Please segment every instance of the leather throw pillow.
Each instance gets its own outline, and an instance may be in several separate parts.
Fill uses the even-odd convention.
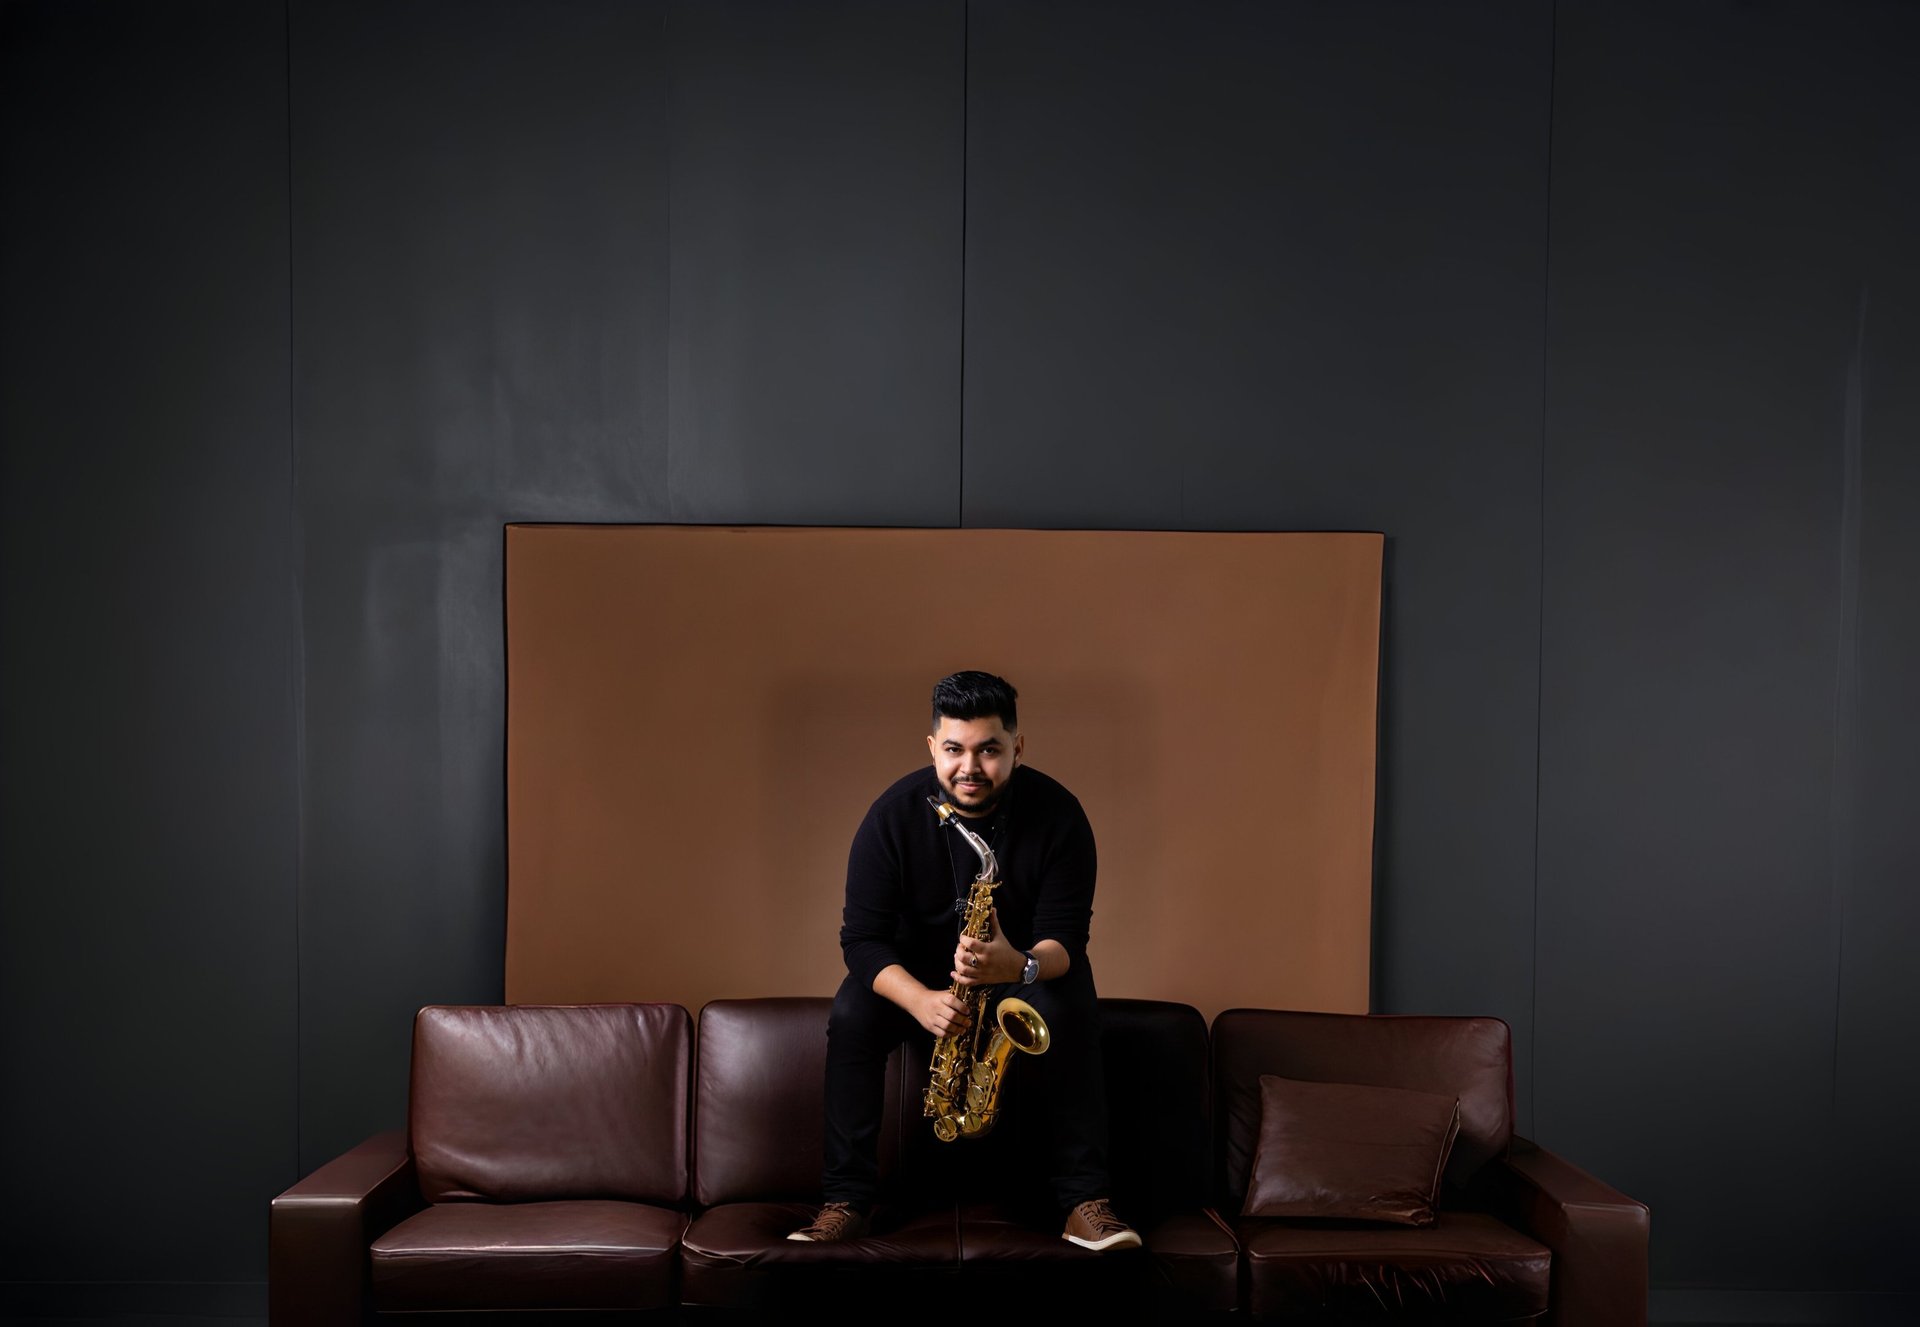
[[[1262,1074],[1259,1138],[1242,1214],[1249,1216],[1362,1220],[1417,1226],[1432,1225],[1442,1173],[1459,1127],[1459,1099],[1400,1088],[1312,1082]]]

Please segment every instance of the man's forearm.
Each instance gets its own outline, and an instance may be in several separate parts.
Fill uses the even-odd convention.
[[[1039,963],[1038,981],[1050,980],[1066,974],[1071,968],[1071,955],[1058,941],[1048,939],[1037,942],[1030,951]]]
[[[911,1013],[914,1009],[913,1001],[929,989],[919,981],[901,964],[890,964],[875,975],[871,987],[873,991]]]

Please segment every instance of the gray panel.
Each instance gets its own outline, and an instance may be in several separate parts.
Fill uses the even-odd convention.
[[[1898,377],[1920,347],[1913,322],[1914,142],[1914,14],[1874,6],[1634,5],[1563,3],[1558,27],[1546,485],[1537,1110],[1540,1130],[1572,1157],[1653,1206],[1655,1283],[1729,1288],[1894,1288],[1894,1247],[1910,1247],[1914,1220],[1871,1192],[1909,1193],[1915,1162],[1841,1136],[1894,1118],[1881,1090],[1903,1084],[1907,1132],[1915,1070],[1905,1049],[1888,1065],[1884,1037],[1915,1024],[1909,986],[1886,1008],[1901,959],[1878,928],[1911,920],[1913,607],[1914,395]],[[1835,1080],[1836,989],[1848,999],[1848,1079]],[[1858,415],[1863,381],[1870,406],[1863,450]],[[1892,746],[1883,724],[1908,720]]]
[[[1538,588],[1538,483],[1550,11],[1540,5],[974,4],[970,15],[965,524],[1220,529],[1378,529],[1388,534],[1375,966],[1376,1009],[1501,1015],[1515,1027],[1524,1126],[1529,1051]]]
[[[1854,673],[1836,689],[1843,707],[1836,745],[1841,780],[1836,789],[1836,901],[1840,967],[1834,1053],[1834,1134],[1845,1143],[1835,1161],[1850,1228],[1837,1256],[1837,1284],[1906,1289],[1910,1280],[1894,1274],[1920,1245],[1920,1212],[1909,1198],[1920,1186],[1920,1154],[1900,1140],[1910,1137],[1920,1091],[1920,1000],[1914,982],[1916,940],[1920,933],[1920,693],[1920,452],[1920,290],[1920,160],[1910,151],[1920,132],[1920,29],[1886,47],[1909,55],[1903,78],[1878,80],[1872,105],[1882,144],[1903,125],[1907,150],[1884,155],[1871,242],[1872,267],[1860,332],[1857,587],[1840,601],[1855,626]]]
[[[906,5],[895,0],[794,4],[787,0],[683,0],[673,6],[671,475],[673,519],[748,523],[947,525],[958,520],[963,9],[959,0]]]
[[[1909,1197],[1920,1185],[1920,1154],[1908,1145],[1920,1092],[1920,998],[1914,986],[1915,945],[1920,933],[1920,699],[1920,374],[1920,153],[1920,8],[1869,10],[1841,51],[1847,95],[1855,100],[1848,139],[1831,145],[1846,153],[1857,192],[1840,251],[1854,250],[1861,296],[1848,382],[1840,562],[1834,858],[1838,992],[1834,1034],[1833,1133],[1844,1142],[1834,1162],[1842,1207],[1833,1280],[1838,1285],[1911,1291],[1911,1278],[1898,1274],[1920,1244],[1920,1213]],[[1920,1306],[1909,1300],[1909,1320],[1920,1320]]]
[[[279,7],[202,1],[156,8],[137,0],[115,4],[9,4],[0,14],[0,587],[4,835],[0,835],[0,1057],[7,1089],[0,1091],[0,1281],[259,1281],[265,1272],[265,1201],[295,1178],[294,748],[289,489],[284,28]]]
[[[372,1131],[404,1119],[411,1014],[423,1003],[500,1000],[504,941],[504,692],[502,524],[520,520],[645,521],[665,518],[666,80],[662,7],[623,0],[561,4],[366,1],[298,6],[292,17],[295,410],[305,652],[302,925],[302,1166],[311,1167]]]

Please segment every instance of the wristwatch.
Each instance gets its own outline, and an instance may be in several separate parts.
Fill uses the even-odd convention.
[[[1031,951],[1023,951],[1025,955],[1025,962],[1021,975],[1021,981],[1023,985],[1030,985],[1038,979],[1040,967],[1039,961]]]

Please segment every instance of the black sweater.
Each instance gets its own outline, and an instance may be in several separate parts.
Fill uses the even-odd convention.
[[[875,800],[857,831],[851,848],[840,942],[849,973],[867,989],[882,969],[897,962],[934,989],[948,986],[960,922],[955,899],[965,900],[981,859],[956,828],[944,827],[927,797],[945,800],[933,770],[928,766],[898,780]],[[1060,942],[1076,966],[1084,964],[1096,878],[1096,852],[1091,826],[1078,800],[1055,779],[1024,765],[1016,768],[994,815],[986,820],[959,819],[992,846],[1002,882],[993,895],[1005,935],[1014,946],[1025,951],[1044,938]]]

